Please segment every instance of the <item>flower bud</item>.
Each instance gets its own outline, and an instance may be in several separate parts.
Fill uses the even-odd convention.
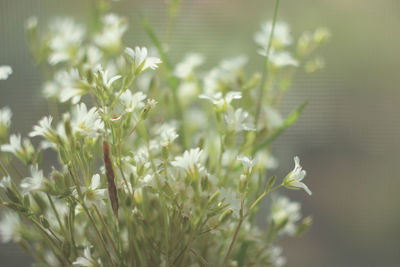
[[[211,196],[208,201],[209,204],[211,204],[215,201],[219,199],[220,192],[219,190],[217,191],[212,195]]]
[[[143,189],[141,188],[139,188],[135,190],[134,193],[134,198],[136,202],[137,203],[139,204],[143,202]]]
[[[51,226],[50,225],[47,219],[42,215],[40,215],[39,220],[43,227],[47,229]]]
[[[233,210],[229,208],[223,212],[218,219],[218,222],[222,224],[223,223],[227,221],[231,216],[233,212]]]

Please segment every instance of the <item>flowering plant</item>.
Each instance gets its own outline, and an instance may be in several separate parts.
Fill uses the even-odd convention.
[[[197,71],[204,61],[202,54],[189,53],[174,67],[164,47],[147,21],[142,21],[155,49],[140,47],[131,48],[124,45],[123,36],[128,27],[127,19],[108,12],[98,16],[90,30],[68,18],[55,20],[44,35],[37,32],[37,19],[31,18],[26,25],[32,55],[49,78],[43,85],[43,94],[49,101],[53,113],[40,119],[26,139],[19,134],[9,134],[12,113],[8,107],[0,109],[1,170],[4,176],[0,181],[0,205],[10,210],[3,212],[0,223],[0,236],[3,242],[14,241],[32,255],[39,266],[282,266],[285,261],[277,244],[279,237],[300,235],[311,225],[311,217],[301,219],[300,205],[274,192],[283,187],[290,189],[303,189],[311,196],[311,191],[302,181],[306,174],[295,156],[295,167],[283,180],[266,174],[278,166],[270,151],[270,145],[280,134],[296,121],[305,103],[283,120],[279,112],[280,103],[296,70],[304,67],[306,71],[313,72],[322,67],[322,59],[310,57],[311,53],[329,38],[329,33],[324,29],[304,33],[296,43],[295,52],[288,52],[294,41],[287,24],[276,22],[277,7],[272,22],[265,23],[254,38],[259,47],[264,64],[263,72],[250,75],[245,72],[247,57],[241,56],[221,61],[219,65],[204,73]],[[256,221],[261,200],[273,192],[265,231],[258,227]],[[0,79],[6,79],[12,72],[10,67],[4,65],[0,70]],[[43,154],[53,155],[54,160],[42,161]],[[18,159],[26,168],[13,167]],[[171,10],[176,10],[176,1],[172,1]],[[35,147],[30,138],[40,141]]]

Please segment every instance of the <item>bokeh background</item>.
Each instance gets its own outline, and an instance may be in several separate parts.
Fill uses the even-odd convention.
[[[325,57],[327,65],[325,69],[311,76],[300,73],[295,78],[294,86],[285,99],[282,113],[287,114],[305,100],[309,99],[310,103],[299,121],[277,141],[273,151],[281,163],[276,173],[283,174],[292,168],[294,155],[300,156],[303,166],[308,172],[306,182],[313,191],[312,198],[300,191],[288,192],[290,197],[303,203],[303,214],[314,216],[314,227],[302,238],[282,241],[289,267],[386,266],[400,266],[400,155],[400,0],[281,0],[278,18],[291,24],[293,36],[298,37],[302,31],[314,29],[318,26],[325,26],[331,29],[334,38],[318,52]],[[12,65],[14,72],[8,81],[0,81],[0,107],[7,105],[14,111],[12,130],[26,134],[40,117],[47,113],[47,107],[40,94],[41,78],[29,54],[24,33],[24,23],[28,17],[35,15],[42,26],[55,16],[72,16],[82,23],[87,22],[87,15],[92,2],[84,0],[0,0],[0,64]],[[197,51],[206,54],[207,65],[211,66],[224,58],[242,54],[248,55],[250,59],[249,69],[261,68],[262,63],[253,41],[253,33],[258,30],[261,22],[271,18],[275,0],[185,0],[171,39],[171,54],[176,63],[186,52]],[[164,32],[166,19],[166,6],[163,0],[122,1],[114,3],[112,10],[130,18],[130,27],[126,40],[130,46],[150,44],[138,19],[138,13],[146,16],[160,34]],[[19,248],[11,244],[1,244],[0,249],[0,266],[29,266],[31,259],[23,254]]]

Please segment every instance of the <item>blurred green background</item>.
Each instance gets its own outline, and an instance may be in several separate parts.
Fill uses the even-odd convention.
[[[282,241],[288,261],[287,266],[307,267],[366,266],[400,266],[400,159],[399,155],[400,145],[400,0],[281,0],[278,18],[291,24],[293,36],[298,37],[303,30],[312,30],[319,26],[331,28],[333,39],[317,53],[325,57],[327,65],[325,69],[312,76],[299,73],[295,79],[294,86],[285,99],[283,114],[287,114],[305,100],[309,99],[310,103],[299,121],[279,139],[273,150],[280,162],[277,174],[284,174],[293,167],[293,155],[299,155],[308,174],[306,182],[313,191],[313,197],[308,197],[303,191],[288,192],[289,196],[303,203],[303,213],[314,215],[314,226],[303,238]],[[211,66],[224,58],[242,54],[249,55],[249,70],[261,69],[262,63],[253,40],[253,33],[260,29],[260,23],[272,17],[274,1],[250,0],[185,0],[171,39],[171,55],[175,62],[180,61],[186,52],[197,51],[206,54],[207,65]],[[14,111],[12,130],[26,134],[41,116],[47,113],[47,106],[40,92],[41,78],[29,54],[24,33],[24,23],[28,17],[35,15],[42,26],[55,16],[71,16],[86,24],[88,11],[93,1],[29,0],[0,0],[0,64],[12,65],[14,72],[8,81],[0,81],[0,107],[7,105]],[[150,45],[138,19],[138,14],[146,16],[161,35],[165,31],[166,7],[165,1],[158,0],[134,1],[123,0],[113,4],[112,10],[129,18],[130,26],[126,40],[129,46]],[[30,261],[16,245],[2,244],[0,248],[0,266],[28,266]]]

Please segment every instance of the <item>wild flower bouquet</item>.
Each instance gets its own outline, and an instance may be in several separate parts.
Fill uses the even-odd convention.
[[[1,170],[4,176],[0,183],[0,205],[4,207],[0,223],[0,236],[3,242],[15,241],[33,257],[37,266],[280,266],[286,263],[276,242],[285,235],[294,236],[303,233],[311,223],[311,217],[301,219],[300,205],[277,193],[278,188],[303,189],[311,196],[311,192],[302,181],[306,174],[298,157],[294,158],[295,168],[281,179],[269,174],[278,164],[270,153],[270,145],[285,129],[295,122],[305,103],[283,120],[279,112],[282,97],[289,88],[296,70],[315,71],[322,66],[322,59],[310,57],[311,53],[330,36],[324,28],[305,33],[294,43],[287,24],[276,22],[277,7],[272,22],[265,23],[255,37],[264,67],[262,73],[246,74],[247,57],[241,56],[224,60],[210,71],[197,71],[204,61],[202,54],[189,53],[175,67],[168,58],[168,54],[146,19],[141,19],[155,49],[125,47],[122,38],[128,27],[127,20],[115,14],[96,11],[91,27],[86,28],[68,18],[54,20],[43,34],[39,33],[36,19],[30,19],[27,24],[30,50],[45,76],[43,91],[52,114],[41,119],[25,139],[19,134],[9,134],[12,113],[8,107],[0,109]],[[259,228],[256,222],[261,200],[272,193],[266,227]],[[10,66],[2,66],[0,79],[6,79],[11,72]],[[42,161],[42,154],[48,155],[46,162]]]

